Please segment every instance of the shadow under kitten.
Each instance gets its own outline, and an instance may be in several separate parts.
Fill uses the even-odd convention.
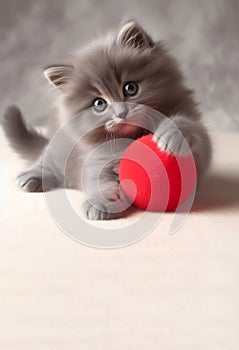
[[[193,205],[191,211],[216,211],[220,210],[231,209],[239,207],[239,174],[229,174],[225,172],[223,173],[209,173],[206,177],[202,179],[200,186],[196,194],[195,200]]]

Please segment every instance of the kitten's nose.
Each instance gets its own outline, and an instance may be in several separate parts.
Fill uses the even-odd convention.
[[[113,105],[113,109],[115,114],[118,118],[125,119],[128,113],[128,109],[126,104],[122,102],[123,103],[114,103]]]
[[[124,119],[125,119],[128,113],[128,111],[124,111],[119,114],[118,115],[119,118]]]

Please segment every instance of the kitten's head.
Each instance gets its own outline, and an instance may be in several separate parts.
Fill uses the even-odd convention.
[[[123,25],[119,32],[100,39],[70,57],[70,63],[47,66],[44,71],[46,78],[58,89],[59,102],[65,116],[70,117],[79,113],[79,122],[84,130],[97,120],[101,126],[97,129],[98,136],[104,138],[110,134],[134,138],[138,137],[146,131],[138,126],[150,127],[150,116],[146,115],[145,106],[155,109],[167,115],[174,102],[182,78],[175,62],[167,53],[161,42],[154,42],[150,37],[137,23],[130,21]],[[82,111],[88,109],[87,118],[80,117]]]

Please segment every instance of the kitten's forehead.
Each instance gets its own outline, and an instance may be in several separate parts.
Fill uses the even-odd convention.
[[[128,81],[137,81],[141,80],[145,69],[148,64],[148,54],[137,54],[133,51],[128,49],[123,50],[115,45],[109,46],[100,46],[91,48],[80,53],[76,62],[78,74],[77,75],[79,84],[83,84],[85,88],[94,93],[107,95],[111,99],[115,100],[115,98],[123,98],[122,93],[122,84]]]

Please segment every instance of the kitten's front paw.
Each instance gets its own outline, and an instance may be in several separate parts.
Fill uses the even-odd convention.
[[[37,176],[30,171],[29,171],[19,174],[19,175],[16,180],[17,185],[23,190],[27,192],[41,192],[43,191],[42,182],[42,178],[41,176]]]
[[[107,212],[105,206],[99,203],[98,203],[94,205],[90,205],[89,203],[89,206],[86,212],[87,218],[91,220],[105,220],[107,216]]]
[[[168,128],[164,129],[163,127],[158,129],[155,134],[154,133],[153,139],[157,144],[160,149],[176,155],[183,156],[185,156],[191,153],[189,145],[189,140],[187,140],[180,130],[175,127],[170,125]]]
[[[108,198],[103,199],[96,196],[85,202],[84,206],[87,218],[91,220],[108,220],[121,218],[127,214],[128,208],[130,208],[132,203],[120,190],[115,187],[107,192]],[[106,194],[105,190],[103,194]]]
[[[56,177],[50,172],[44,172],[44,182],[43,180],[43,176],[42,169],[37,167],[21,173],[18,176],[16,180],[17,185],[23,190],[27,192],[39,192],[48,191],[58,187],[60,187],[60,183]]]
[[[107,220],[116,219],[121,217],[121,212],[111,212],[110,208],[106,208],[108,207],[106,205],[99,202],[100,203],[96,203],[92,204],[88,203],[86,205],[86,215],[88,219],[93,220]]]

